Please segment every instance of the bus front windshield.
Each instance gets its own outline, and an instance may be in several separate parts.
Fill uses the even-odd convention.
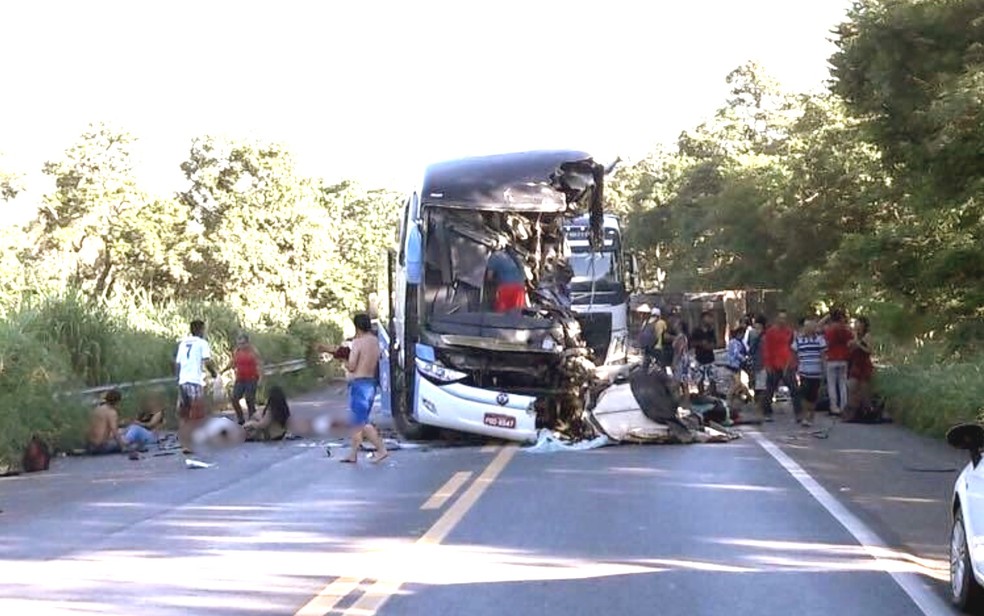
[[[617,283],[620,279],[615,251],[603,251],[605,252],[575,253],[571,255],[569,262],[573,270],[572,284],[582,284],[596,282]]]

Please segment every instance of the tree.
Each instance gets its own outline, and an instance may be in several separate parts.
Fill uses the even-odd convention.
[[[0,314],[6,306],[14,304],[21,295],[25,287],[24,269],[20,254],[26,247],[23,231],[19,225],[12,225],[8,223],[0,223]],[[0,211],[6,209],[11,201],[17,197],[24,187],[22,175],[0,169]]]
[[[45,196],[37,218],[31,226],[37,247],[30,258],[42,282],[78,287],[92,297],[108,297],[116,283],[122,254],[127,250],[127,243],[120,233],[120,221],[133,215],[144,203],[146,197],[136,188],[131,161],[130,146],[134,140],[130,134],[102,125],[89,126],[76,144],[67,149],[63,159],[46,163],[43,171],[55,180],[55,191]]]
[[[335,185],[319,187],[319,197],[334,234],[338,261],[337,274],[330,283],[337,289],[336,301],[352,309],[363,307],[366,299],[371,293],[375,292],[380,273],[386,266],[386,251],[394,245],[401,211],[401,196],[391,191],[383,190],[367,190],[352,182],[343,182]]]
[[[984,0],[957,0],[936,3],[907,0],[867,0],[856,4],[848,19],[839,29],[838,52],[832,59],[836,80],[832,89],[842,97],[868,137],[884,155],[892,182],[880,208],[890,213],[866,240],[851,244],[857,254],[843,253],[845,260],[866,255],[873,276],[891,297],[917,315],[932,315],[929,320],[950,330],[955,340],[984,340],[984,331],[979,327],[984,299],[984,183],[980,171],[984,166],[984,7]]]
[[[297,174],[292,158],[282,147],[272,144],[237,142],[205,137],[193,140],[188,159],[181,165],[190,187],[178,197],[197,229],[194,256],[189,265],[189,292],[196,297],[223,302],[246,308],[253,317],[285,311],[342,307],[334,288],[335,277],[341,275],[337,253],[338,230],[332,227],[310,182]]]

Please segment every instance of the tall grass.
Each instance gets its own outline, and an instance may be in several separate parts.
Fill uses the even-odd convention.
[[[88,386],[145,380],[171,376],[177,341],[188,333],[191,319],[205,320],[214,359],[221,369],[226,362],[232,345],[240,332],[248,332],[268,364],[311,356],[314,342],[338,342],[342,338],[337,315],[296,314],[288,321],[267,319],[245,324],[239,313],[231,307],[205,302],[172,302],[157,305],[138,295],[106,302],[94,301],[74,291],[26,300],[8,308],[0,325],[0,467],[19,460],[20,454],[32,435],[39,435],[62,451],[81,446],[88,409],[80,401],[61,395]],[[174,402],[170,389],[160,392],[130,392],[125,401],[124,414],[135,413],[138,400],[145,394],[163,395],[169,404]],[[312,382],[320,373],[312,373],[283,379],[295,388]]]
[[[875,383],[876,391],[883,396],[894,418],[904,425],[918,432],[940,438],[952,426],[957,423],[984,419],[984,355],[953,356],[944,344],[928,344],[915,349],[899,349],[885,353],[886,365],[879,370]]]

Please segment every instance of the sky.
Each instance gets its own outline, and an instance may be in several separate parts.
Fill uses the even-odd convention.
[[[591,151],[598,159],[637,158],[713,113],[726,97],[725,75],[746,60],[758,61],[787,88],[799,91],[820,89],[828,77],[829,32],[844,16],[850,0],[659,0],[442,2],[435,0],[332,2],[194,0],[190,1],[0,0],[0,151],[3,168],[27,173],[31,193],[45,190],[38,171],[45,160],[57,159],[90,122],[104,121],[135,134],[138,178],[146,189],[164,195],[182,188],[180,167],[193,137],[207,134],[280,142],[293,152],[302,173],[332,180],[351,178],[373,185],[408,189],[428,162],[468,155],[558,147]]]

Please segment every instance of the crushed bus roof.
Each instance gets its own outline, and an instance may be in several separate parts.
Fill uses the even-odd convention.
[[[455,208],[541,212],[562,212],[570,209],[572,199],[590,189],[600,189],[603,168],[586,152],[563,150],[551,150],[504,154],[460,159],[432,164],[427,169],[422,190],[421,200],[425,205]]]

